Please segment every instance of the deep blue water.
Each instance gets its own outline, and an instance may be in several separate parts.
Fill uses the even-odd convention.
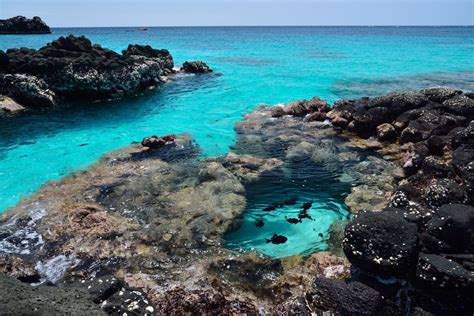
[[[317,95],[331,102],[341,98],[380,94],[395,90],[417,89],[435,85],[444,85],[469,90],[474,88],[474,27],[214,27],[172,28],[149,28],[146,32],[136,28],[55,28],[52,35],[16,36],[0,36],[0,49],[24,46],[38,48],[62,35],[86,35],[95,43],[117,51],[124,49],[130,43],[149,44],[157,48],[168,48],[179,65],[186,60],[203,59],[220,75],[208,77],[186,76],[165,85],[156,93],[114,103],[92,104],[42,112],[31,112],[0,119],[0,211],[32,193],[48,180],[56,179],[89,165],[106,152],[140,140],[145,136],[155,134],[188,132],[194,136],[201,147],[204,155],[226,154],[235,137],[233,124],[261,103],[274,104]]]

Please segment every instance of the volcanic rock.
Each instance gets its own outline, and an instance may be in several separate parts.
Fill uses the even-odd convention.
[[[201,74],[205,73],[214,72],[213,71],[207,64],[202,61],[191,61],[189,62],[187,61],[182,65],[181,70],[186,73]]]
[[[16,49],[10,49],[5,52],[0,52],[0,93],[10,96],[22,104],[33,107],[53,105],[60,100],[108,100],[133,95],[163,82],[163,77],[171,73],[173,66],[173,59],[167,50],[155,50],[149,46],[131,45],[120,54],[93,44],[85,36],[77,37],[71,35],[67,37],[62,37],[37,50],[24,48]]]
[[[47,34],[52,33],[50,29],[47,25],[40,17],[36,16],[31,19],[29,19],[23,16],[18,16],[8,19],[0,20],[0,34]]]

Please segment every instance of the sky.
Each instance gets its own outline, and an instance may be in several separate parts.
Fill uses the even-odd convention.
[[[473,0],[251,0],[94,0],[0,0],[0,19],[20,15],[30,17],[37,15],[42,17],[52,27],[82,26],[210,26],[265,25],[474,25]]]

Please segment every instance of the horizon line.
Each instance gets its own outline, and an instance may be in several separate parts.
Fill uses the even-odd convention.
[[[125,26],[127,25],[118,26],[120,25],[102,26],[49,26],[52,28],[184,28],[188,27],[190,28],[209,27],[207,28],[216,27],[214,28],[223,27],[474,27],[474,24],[407,24],[403,24],[399,25],[395,24],[385,24],[365,25],[361,24],[339,25],[333,25],[152,25],[133,25]]]

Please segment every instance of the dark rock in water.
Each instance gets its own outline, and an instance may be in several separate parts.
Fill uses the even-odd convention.
[[[18,16],[8,19],[0,20],[0,34],[49,34],[52,32],[48,26],[40,17],[36,16],[31,19],[29,19],[23,16]]]
[[[153,136],[144,138],[141,143],[142,146],[154,150],[159,149],[166,145],[174,142],[176,138],[176,135],[167,135],[161,137]]]
[[[202,61],[191,61],[189,62],[187,61],[182,65],[181,70],[186,73],[190,73],[199,74],[213,72],[213,71],[207,64]]]
[[[29,284],[23,283],[0,272],[0,314],[5,315],[69,315],[73,314],[78,315],[106,315],[101,311],[100,306],[95,304],[85,289],[75,288],[59,288],[55,286],[47,286],[43,285],[34,287]]]
[[[121,281],[112,275],[107,275],[99,278],[94,278],[90,283],[89,281],[88,290],[92,297],[95,303],[99,303],[107,299],[121,289],[123,285]]]
[[[288,218],[286,219],[288,223],[293,224],[301,223],[302,221],[301,219],[293,218]]]
[[[375,290],[365,284],[358,282],[345,283],[344,281],[336,280],[332,280],[324,278],[317,278],[314,283],[311,290],[306,293],[306,299],[311,306],[324,311],[330,311],[338,315],[375,315],[382,302],[380,294]]]
[[[163,82],[166,76],[173,71],[173,59],[167,50],[155,50],[149,46],[131,45],[120,54],[93,44],[85,36],[77,37],[71,35],[67,37],[62,37],[37,50],[24,48],[7,50],[6,53],[0,53],[0,93],[10,96],[26,106],[46,106],[56,104],[60,100],[104,100],[115,99],[133,95]]]
[[[406,221],[401,215],[388,211],[384,211],[377,213],[363,213],[359,215],[350,223],[346,227],[343,245],[344,252],[349,260],[354,264],[364,270],[386,276],[405,276],[411,273],[414,268],[416,260],[418,240],[418,235],[417,226]]]
[[[288,240],[287,237],[280,235],[274,234],[271,239],[266,239],[266,242],[269,243],[278,244],[282,244],[286,242]]]
[[[285,115],[290,115],[298,117],[306,117],[306,121],[315,121],[324,120],[326,116],[326,112],[328,112],[330,108],[328,104],[324,101],[316,97],[315,97],[310,100],[301,100],[290,103],[285,111]]]
[[[260,228],[264,226],[264,221],[260,219],[258,220],[256,220],[255,223],[256,227]]]

